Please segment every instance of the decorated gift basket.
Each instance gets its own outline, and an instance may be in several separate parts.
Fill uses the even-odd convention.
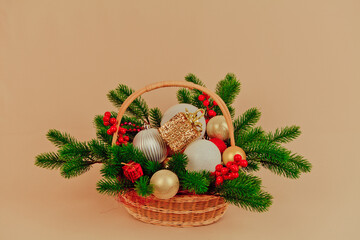
[[[184,81],[174,81],[154,83],[136,91],[122,84],[108,93],[109,100],[119,108],[118,112],[107,112],[94,118],[97,138],[86,142],[79,141],[68,134],[52,129],[47,134],[47,138],[58,147],[58,151],[37,155],[35,163],[38,167],[61,170],[61,175],[67,178],[78,176],[88,171],[93,164],[102,164],[101,173],[103,177],[97,184],[97,190],[101,193],[111,195],[121,202],[130,215],[143,222],[160,225],[186,227],[207,225],[217,221],[224,215],[229,203],[253,211],[267,211],[272,202],[272,196],[263,190],[261,180],[252,174],[263,167],[276,174],[295,179],[302,173],[311,171],[311,164],[303,157],[285,148],[283,144],[291,141],[300,135],[299,126],[293,126],[277,129],[273,132],[266,132],[260,127],[255,126],[260,117],[259,109],[251,108],[235,119],[235,110],[232,105],[240,90],[240,83],[233,74],[229,74],[217,84],[215,92],[209,90],[194,74],[189,74]],[[178,103],[162,113],[158,107],[150,108],[140,96],[147,92],[166,87],[180,87],[177,93]]]

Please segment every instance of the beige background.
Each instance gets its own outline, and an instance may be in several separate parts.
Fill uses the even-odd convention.
[[[22,1],[0,0],[0,156],[1,162],[0,179],[0,239],[190,239],[358,239],[359,213],[359,124],[360,1],[194,1],[79,1],[69,0],[59,1],[42,0]],[[259,173],[267,190],[275,196],[275,202],[268,213],[258,214],[231,207],[221,221],[208,227],[188,229],[165,228],[141,223],[130,217],[120,205],[111,198],[97,193],[94,186],[100,177],[98,165],[89,173],[71,180],[63,179],[58,172],[38,168],[33,165],[34,155],[55,149],[45,138],[46,130],[53,128],[69,132],[83,141],[95,137],[92,121],[93,115],[113,109],[105,94],[119,83],[125,83],[137,89],[150,82],[168,80],[181,80],[189,72],[193,72],[211,88],[229,72],[235,73],[242,81],[242,92],[236,102],[237,115],[252,106],[258,106],[263,113],[260,123],[267,130],[286,125],[297,124],[302,126],[303,134],[296,142],[289,144],[289,148],[306,156],[313,164],[313,171],[297,181],[286,179],[263,171]],[[174,89],[148,93],[145,97],[150,106],[159,106],[164,110],[176,102]]]

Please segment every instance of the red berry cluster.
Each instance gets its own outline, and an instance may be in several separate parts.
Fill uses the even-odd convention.
[[[211,118],[217,115],[215,111],[211,109],[214,108],[212,107],[219,105],[214,101],[212,102],[212,106],[208,106],[210,105],[210,100],[209,102],[210,97],[209,95],[203,92],[198,98],[199,101],[203,102],[203,104],[207,109],[207,116],[205,116],[206,118],[206,122]]]
[[[238,174],[239,169],[238,165],[236,165],[233,161],[229,161],[224,167],[222,164],[218,164],[215,169],[216,170],[215,173],[216,178],[215,185],[218,186],[222,184],[224,180],[232,180],[239,177],[239,172]]]
[[[138,132],[142,130],[144,128],[135,125],[130,122],[126,122],[119,125],[121,126],[118,131],[119,134],[118,137],[116,144],[119,145],[123,144],[127,145],[127,144],[129,140],[129,136],[125,136],[125,134],[128,132]],[[107,134],[109,135],[113,135],[117,130],[116,124],[117,122],[116,118],[112,117],[110,112],[105,112],[103,119],[103,122],[105,126],[109,126],[110,124],[110,128],[107,130]],[[124,124],[125,125],[129,127],[129,129],[123,128]]]
[[[248,166],[248,163],[246,159],[243,159],[241,155],[240,154],[236,154],[234,157],[234,163],[239,166],[244,168]]]
[[[232,180],[239,177],[239,166],[242,167],[247,167],[248,163],[246,159],[243,159],[241,155],[237,153],[234,157],[234,161],[229,161],[224,167],[222,164],[218,164],[215,168],[215,172],[213,174],[216,178],[215,185],[218,186],[222,184],[224,180]]]

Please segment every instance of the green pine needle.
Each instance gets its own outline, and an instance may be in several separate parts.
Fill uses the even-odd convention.
[[[182,153],[175,153],[171,158],[168,163],[168,169],[174,172],[177,176],[181,176],[185,174],[186,172],[186,167],[188,163],[188,160],[186,155]]]
[[[122,179],[120,182],[118,179],[114,178],[109,178],[111,179],[101,179],[97,184],[97,191],[102,194],[106,194],[111,196],[115,196],[118,194],[122,194],[129,190],[133,185],[131,182],[126,179]]]
[[[238,94],[239,94],[241,85],[234,74],[230,73],[226,75],[225,79],[219,81],[216,87],[216,94],[220,96],[226,104],[228,106],[230,106],[234,101]]]
[[[157,108],[154,108],[150,109],[150,120],[151,126],[155,128],[159,128],[161,126],[162,114],[161,110],[160,109],[156,107]]]
[[[88,145],[84,142],[75,142],[64,145],[59,151],[60,155],[65,158],[71,158],[69,159],[76,157],[84,158],[88,158],[90,156],[91,152],[91,151]]]
[[[244,131],[253,126],[257,123],[260,118],[261,114],[261,112],[256,108],[251,108],[246,111],[239,117],[234,121],[234,132],[236,136],[240,131]]]
[[[88,161],[84,161],[80,158],[74,158],[74,159],[67,161],[64,163],[61,169],[61,175],[66,178],[69,178],[78,176],[90,170],[91,166],[93,163]]]
[[[153,193],[154,189],[153,185],[150,184],[150,181],[149,176],[141,176],[135,183],[135,189],[138,195],[144,197],[150,196]]]
[[[203,194],[207,192],[210,185],[210,172],[203,171],[201,172],[186,172],[186,173],[179,176],[180,182],[182,188],[187,190],[196,194]]]
[[[60,147],[66,144],[73,143],[77,141],[73,138],[73,137],[66,133],[62,133],[59,131],[54,129],[50,129],[47,134],[46,137],[47,135],[48,140],[52,142],[55,146]]]
[[[61,167],[66,161],[60,158],[60,156],[56,153],[50,152],[48,153],[43,153],[37,156],[36,157],[35,165],[39,167],[50,169],[57,169]]]
[[[183,103],[190,104],[192,103],[192,96],[190,90],[183,88],[182,88],[177,91],[177,99],[179,103]]]
[[[110,152],[109,147],[102,142],[94,139],[95,140],[91,140],[88,144],[88,148],[89,147],[93,157],[94,157],[105,162],[110,158]]]
[[[286,143],[290,142],[295,139],[301,134],[300,127],[298,126],[288,126],[290,127],[285,127],[280,129],[276,129],[274,133],[268,133],[267,137],[268,141],[278,143]]]

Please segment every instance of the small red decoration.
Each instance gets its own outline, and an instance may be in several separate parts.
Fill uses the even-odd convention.
[[[143,171],[140,164],[132,161],[130,161],[122,167],[125,177],[134,183],[135,181],[143,175]]]
[[[216,138],[211,138],[210,141],[214,143],[217,146],[221,153],[223,153],[227,147],[225,143],[225,142],[220,139]]]
[[[239,161],[239,165],[244,168],[248,166],[248,164],[247,160],[243,159]]]

